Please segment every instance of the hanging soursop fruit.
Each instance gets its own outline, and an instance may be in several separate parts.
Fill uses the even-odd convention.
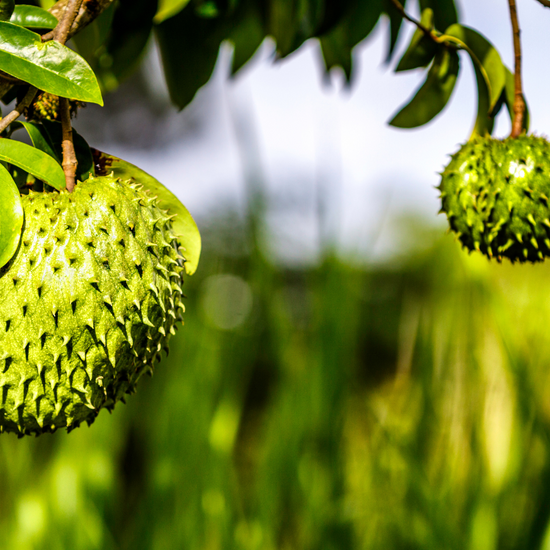
[[[73,193],[33,192],[21,197],[26,218],[18,251],[0,271],[0,429],[21,435],[77,427],[82,421],[92,422],[101,408],[112,409],[116,402],[132,391],[141,375],[151,371],[182,317],[182,280],[184,259],[178,249],[178,240],[173,234],[171,218],[135,182],[101,176],[78,184]]]
[[[550,144],[545,138],[530,135],[522,135],[516,138],[498,140],[491,137],[476,137],[461,147],[444,170],[439,188],[441,192],[442,210],[447,215],[450,226],[466,249],[480,251],[489,257],[498,259],[507,258],[514,262],[538,262],[550,255]]]

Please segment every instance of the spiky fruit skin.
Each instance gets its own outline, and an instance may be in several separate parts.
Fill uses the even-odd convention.
[[[125,394],[133,391],[140,376],[153,368],[183,312],[182,295],[183,258],[178,251],[177,238],[172,234],[170,219],[138,185],[102,176],[79,184],[73,193],[31,193],[22,198],[26,218],[20,248],[14,257],[0,272],[0,429],[21,435],[77,427],[82,421],[92,422],[101,408],[111,409]]]
[[[538,262],[550,255],[550,144],[542,137],[524,135],[517,138],[509,138],[501,141],[490,137],[474,139],[461,147],[444,170],[439,188],[441,192],[442,209],[447,215],[451,229],[456,233],[463,246],[469,250],[478,250],[489,257],[500,260],[505,257],[514,262]]]

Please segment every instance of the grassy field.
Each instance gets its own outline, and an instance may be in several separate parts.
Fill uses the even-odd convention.
[[[375,268],[328,253],[316,267],[289,269],[272,264],[252,237],[240,248],[235,231],[218,232],[224,239],[208,239],[200,271],[187,284],[186,325],[173,340],[171,354],[112,415],[102,411],[93,427],[20,440],[11,435],[0,437],[0,549],[121,550],[424,549],[489,550],[550,548],[550,267],[497,265],[461,252],[451,237],[435,236],[425,247]]]

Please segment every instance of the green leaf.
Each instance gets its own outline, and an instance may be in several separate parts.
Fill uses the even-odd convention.
[[[14,77],[29,83],[42,90],[60,96],[82,101],[96,103],[103,105],[103,101],[97,80],[94,73],[85,60],[72,50],[54,41],[42,43],[40,35],[14,24],[0,21],[0,69]]]
[[[24,128],[28,134],[34,147],[39,150],[47,154],[56,160],[60,165],[62,162],[62,155],[58,155],[50,141],[50,139],[44,127],[36,123],[21,121],[17,121],[11,124],[12,130],[16,131],[17,129]]]
[[[21,236],[21,232],[24,219],[24,214],[19,191],[13,179],[5,167],[0,164],[0,268],[2,268],[13,256],[17,250]]]
[[[24,27],[38,29],[53,29],[57,26],[58,22],[57,18],[52,14],[46,10],[35,6],[27,5],[17,5],[10,18],[10,22]]]
[[[167,19],[175,15],[181,11],[189,2],[189,0],[160,0],[159,3],[158,10],[154,18],[154,22],[158,24]]]
[[[15,0],[0,0],[0,21],[8,21],[13,13],[15,6]]]
[[[405,71],[427,66],[433,59],[438,49],[438,45],[423,32],[419,29],[416,29],[405,53],[399,62],[395,70],[397,72]],[[422,12],[421,21],[423,25],[431,30],[434,28],[433,21],[433,9],[427,8]]]
[[[56,189],[60,190],[65,188],[65,175],[59,163],[47,154],[35,148],[20,142],[9,139],[0,139],[0,160],[12,164],[21,168]]]
[[[420,0],[420,8],[422,12],[426,9],[431,8],[434,13],[434,28],[441,30],[446,29],[450,26],[458,22],[458,15],[454,0]]]
[[[437,54],[428,72],[427,79],[407,105],[390,121],[390,125],[401,128],[414,128],[427,123],[443,110],[453,92],[459,70],[459,58],[457,52],[446,47]]]
[[[159,206],[175,216],[172,222],[173,228],[185,250],[184,255],[186,259],[185,266],[186,271],[190,276],[195,272],[198,266],[201,250],[201,238],[196,223],[186,208],[177,197],[156,179],[139,168],[125,161],[94,149],[93,151],[96,164],[102,168],[97,172],[106,175],[113,172],[114,176],[125,180],[132,179],[141,184],[153,194],[157,196]]]
[[[482,35],[476,31],[468,27],[457,24],[454,24],[448,28],[442,38],[449,39],[453,43],[466,50],[470,56],[474,65],[480,72],[486,83],[489,96],[489,111],[492,110],[499,99],[504,88],[506,79],[505,70],[500,55],[494,46]]]

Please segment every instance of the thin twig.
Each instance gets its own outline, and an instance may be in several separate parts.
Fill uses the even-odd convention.
[[[76,176],[76,172],[78,164],[76,157],[73,140],[73,134],[71,124],[70,106],[68,98],[60,98],[60,112],[62,127],[62,141],[63,161],[62,165],[66,181],[66,188],[68,192],[72,193],[75,186]]]
[[[25,96],[22,101],[18,104],[16,108],[10,112],[10,113],[0,120],[0,133],[2,132],[24,112],[30,105],[34,99],[36,95],[38,90],[34,87],[30,86]]]
[[[441,42],[438,37],[432,30],[425,26],[420,22],[415,19],[406,12],[402,4],[397,0],[390,0],[395,7],[400,13],[402,17],[412,23],[428,37],[438,44]]]
[[[525,102],[523,97],[522,82],[522,57],[520,36],[521,32],[519,26],[516,4],[515,0],[509,0],[510,15],[513,31],[513,36],[515,59],[515,94],[513,108],[513,116],[512,129],[510,137],[516,138],[522,133],[524,124]]]
[[[538,0],[539,3],[545,7],[546,7],[550,8],[550,0]]]

